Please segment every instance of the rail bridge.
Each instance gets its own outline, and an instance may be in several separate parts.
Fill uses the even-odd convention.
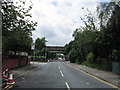
[[[60,53],[65,54],[66,52],[66,48],[62,46],[46,46],[47,49],[51,52],[56,53]]]

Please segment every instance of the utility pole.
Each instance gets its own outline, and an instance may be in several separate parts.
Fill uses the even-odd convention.
[[[34,52],[33,64],[34,67],[35,55],[35,48],[33,52]]]
[[[34,55],[33,60],[33,64],[34,66],[35,56],[35,43],[33,43],[31,44],[31,48],[33,51],[33,57]]]
[[[47,47],[45,45],[45,59],[47,59]]]

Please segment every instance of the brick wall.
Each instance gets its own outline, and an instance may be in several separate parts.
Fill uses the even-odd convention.
[[[4,59],[6,58],[2,59],[2,69],[5,69],[7,67],[12,68],[21,66],[30,64],[30,58],[29,60],[28,56],[22,56],[19,58],[8,58]]]

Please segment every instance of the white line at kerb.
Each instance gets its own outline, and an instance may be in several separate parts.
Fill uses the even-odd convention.
[[[60,72],[63,78],[63,76],[64,76],[61,70],[60,71]]]
[[[59,68],[60,70],[60,67]]]
[[[65,84],[68,90],[70,90],[70,88],[67,82],[65,82]]]

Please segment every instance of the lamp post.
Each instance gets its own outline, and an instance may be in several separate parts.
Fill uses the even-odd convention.
[[[45,59],[47,59],[47,47],[45,47]]]
[[[31,46],[31,50],[33,50],[33,57],[34,55],[33,60],[33,64],[34,66],[35,56],[35,43],[32,43]]]

